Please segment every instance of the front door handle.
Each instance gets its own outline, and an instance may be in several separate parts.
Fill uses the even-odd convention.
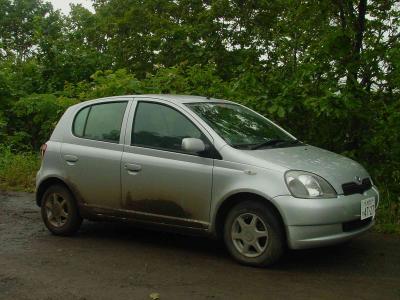
[[[80,159],[77,156],[73,155],[64,155],[64,159],[69,163],[74,163],[78,161]]]
[[[142,167],[140,165],[132,163],[126,163],[125,165],[125,169],[129,171],[130,172],[137,172],[141,171]]]

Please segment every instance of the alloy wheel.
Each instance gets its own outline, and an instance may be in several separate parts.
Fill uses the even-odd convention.
[[[265,251],[268,245],[268,231],[267,227],[263,221],[260,217],[253,213],[244,213],[236,217],[232,225],[231,232],[231,238],[234,245],[237,250],[243,255],[247,257],[252,258],[259,256]]]
[[[56,193],[53,193],[49,195],[45,205],[46,211],[46,216],[49,223],[53,226],[57,228],[64,226],[68,219],[69,213],[68,215],[69,209],[68,204],[66,199],[63,198],[60,194]]]

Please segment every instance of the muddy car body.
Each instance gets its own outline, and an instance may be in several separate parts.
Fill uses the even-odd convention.
[[[267,265],[276,261],[286,248],[299,249],[329,245],[348,240],[372,227],[380,195],[366,170],[358,163],[340,155],[302,143],[286,131],[255,112],[230,101],[192,96],[160,95],[133,95],[90,100],[70,107],[59,121],[50,139],[43,147],[43,163],[37,175],[37,204],[42,207],[42,215],[46,225],[54,234],[67,235],[77,231],[82,219],[119,219],[176,230],[181,230],[223,238],[231,254],[240,262],[251,265]]]

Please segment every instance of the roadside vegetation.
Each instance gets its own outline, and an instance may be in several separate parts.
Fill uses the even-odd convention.
[[[400,8],[394,0],[297,1],[287,0],[247,2],[231,0],[201,1],[178,1],[94,0],[95,14],[79,6],[73,6],[70,14],[66,17],[41,0],[0,0],[0,188],[33,190],[34,176],[39,164],[38,149],[48,138],[57,121],[68,106],[85,100],[112,95],[150,93],[172,93],[200,95],[229,99],[249,106],[278,123],[301,140],[353,158],[365,166],[380,189],[382,197],[378,218],[380,231],[400,233]]]
[[[4,148],[0,148],[0,189],[4,190],[33,192],[35,188],[35,176],[38,169],[39,169],[40,163],[39,155],[34,153],[13,153],[8,149]]]

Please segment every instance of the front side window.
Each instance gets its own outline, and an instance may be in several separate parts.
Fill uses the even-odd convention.
[[[73,132],[75,136],[94,140],[118,143],[120,138],[120,133],[127,102],[112,102],[110,103],[96,104],[85,108],[79,111],[75,118],[73,126]]]
[[[206,143],[208,143],[199,129],[185,116],[176,110],[168,106],[161,104],[149,102],[139,102],[136,111],[132,133],[132,145],[160,149],[178,152],[184,152],[182,149],[182,138],[196,138],[201,139]]]
[[[273,147],[294,145],[300,143],[294,139],[276,126],[271,122],[250,110],[239,105],[227,103],[213,103],[193,103],[185,104],[219,134],[227,143],[236,148],[247,149],[256,149],[264,147]]]

